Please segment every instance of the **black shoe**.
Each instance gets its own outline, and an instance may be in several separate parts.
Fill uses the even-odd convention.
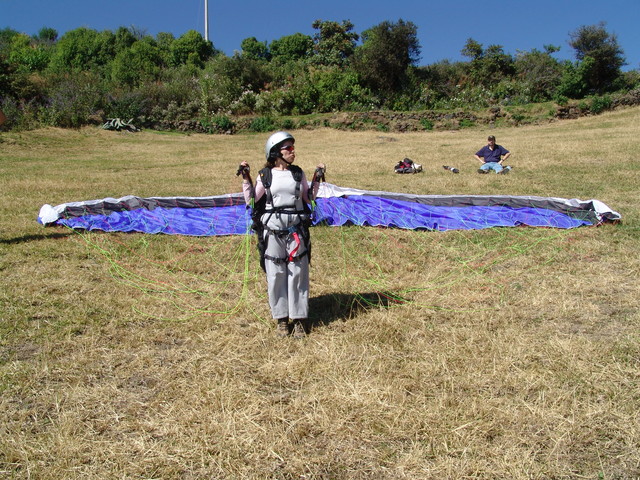
[[[293,327],[293,331],[292,335],[294,339],[300,339],[305,338],[307,334],[306,329],[305,322],[306,324],[306,319],[301,319],[303,320],[294,320]]]
[[[278,319],[276,330],[276,335],[280,338],[284,338],[288,336],[290,332],[289,329],[289,325],[288,318]]]
[[[488,170],[484,170],[480,168],[479,170],[478,168],[478,173],[481,174],[487,174],[488,172]]]

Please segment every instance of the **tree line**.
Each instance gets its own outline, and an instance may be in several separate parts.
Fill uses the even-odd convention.
[[[3,128],[32,128],[42,126],[76,127],[103,122],[108,118],[132,119],[141,128],[172,129],[180,121],[195,121],[208,132],[232,132],[235,118],[254,116],[253,130],[270,130],[273,118],[339,111],[480,109],[498,104],[522,105],[553,100],[558,103],[636,89],[640,84],[639,70],[621,71],[626,59],[615,34],[608,32],[604,23],[582,26],[569,34],[569,43],[575,54],[575,61],[559,61],[553,55],[561,48],[553,45],[510,54],[500,45],[484,45],[470,37],[460,50],[466,61],[444,61],[418,67],[421,51],[416,24],[401,19],[395,22],[385,21],[357,34],[351,21],[314,21],[314,35],[292,34],[267,42],[251,37],[242,40],[240,50],[228,57],[193,29],[177,38],[169,33],[159,33],[155,37],[133,27],[101,32],[84,27],[69,31],[60,37],[54,29],[45,27],[32,36],[7,28],[0,30],[0,108],[9,119]]]

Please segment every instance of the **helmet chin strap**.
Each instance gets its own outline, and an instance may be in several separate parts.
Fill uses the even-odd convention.
[[[289,162],[286,160],[285,159],[282,155],[282,154],[279,153],[278,156],[279,160],[280,159],[288,165],[292,165],[293,161]]]

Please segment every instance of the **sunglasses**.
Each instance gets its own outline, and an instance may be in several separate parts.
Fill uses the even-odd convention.
[[[283,146],[279,149],[284,150],[291,152],[295,150],[295,147],[292,145],[286,145],[288,146]]]

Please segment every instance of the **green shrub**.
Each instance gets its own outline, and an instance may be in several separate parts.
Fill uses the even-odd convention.
[[[420,120],[420,122],[421,126],[426,130],[431,130],[434,128],[434,124],[433,123],[430,119],[424,118]]]
[[[231,78],[221,75],[216,72],[205,72],[200,78],[199,84],[201,109],[204,114],[210,114],[228,111],[231,105],[241,97],[242,93],[242,87]]]
[[[276,125],[271,117],[266,117],[263,116],[253,119],[249,127],[250,130],[256,132],[268,132],[276,129]]]
[[[491,88],[492,95],[494,99],[504,105],[522,105],[531,103],[532,97],[530,86],[525,83],[512,80],[501,80],[500,82]]]
[[[513,113],[512,115],[512,119],[518,124],[522,122],[526,119],[526,116],[524,114],[520,113]]]
[[[485,87],[479,86],[461,88],[456,86],[455,91],[452,95],[433,101],[433,109],[446,109],[463,108],[467,109],[478,108],[485,108],[490,105],[492,98],[492,92]]]
[[[77,128],[83,125],[95,123],[95,116],[105,107],[105,94],[101,86],[101,81],[97,74],[84,73],[72,74],[64,77],[50,89],[50,95],[48,99],[48,107],[44,113],[43,120],[49,125],[67,128]]]
[[[280,124],[280,128],[283,130],[291,130],[295,128],[295,122],[291,119],[283,119]]]
[[[28,102],[20,103],[13,98],[5,97],[0,103],[0,108],[8,119],[0,129],[1,130],[7,130],[11,129],[22,130],[28,130],[40,127],[41,123],[42,112],[46,109],[33,100]]]
[[[601,96],[595,96],[591,98],[590,111],[595,114],[601,113],[603,111],[607,110],[611,107],[612,103],[612,98],[608,95]]]
[[[556,94],[554,98],[555,103],[559,105],[560,106],[565,106],[567,105],[569,100],[567,96],[559,94]]]
[[[236,115],[248,115],[254,113],[256,109],[258,95],[252,91],[246,90],[241,93],[239,97],[232,101],[229,107],[229,113]]]
[[[410,95],[406,94],[399,94],[401,95],[396,95],[391,99],[385,103],[390,106],[391,110],[396,111],[409,111],[417,109],[417,100]]]
[[[150,113],[149,100],[144,93],[137,91],[132,92],[126,92],[115,98],[112,97],[105,109],[105,116],[108,118],[134,119],[134,123],[141,118],[146,116]]]
[[[316,112],[317,110],[319,98],[319,92],[315,84],[299,80],[289,93],[290,99],[293,103],[293,106],[290,113],[295,115],[306,114],[310,114]]]
[[[227,117],[223,115],[217,115],[212,118],[212,122],[219,130],[225,131],[232,130],[235,126],[234,122],[233,122]]]
[[[279,89],[271,91],[264,91],[257,95],[255,105],[255,113],[265,116],[274,115],[288,115],[292,112],[295,102],[295,94],[289,90]]]
[[[235,123],[228,117],[224,115],[215,115],[208,118],[204,118],[200,119],[200,123],[205,130],[209,133],[225,133],[232,132],[235,128]]]
[[[158,105],[154,105],[151,110],[149,117],[146,121],[152,124],[157,124],[160,128],[167,129],[171,129],[175,127],[175,123],[182,121],[194,119],[198,117],[199,107],[199,102],[194,101],[183,104],[179,104],[178,102],[172,101],[165,107]]]
[[[564,64],[564,68],[560,83],[557,88],[557,94],[569,97],[575,99],[583,98],[585,93],[588,89],[588,78],[590,70],[593,68],[594,60],[587,56],[582,62],[572,63],[567,60]]]
[[[42,71],[46,68],[50,60],[51,54],[51,49],[39,44],[34,44],[33,39],[25,34],[19,34],[14,36],[11,42],[11,49],[8,58],[9,63],[15,66],[16,71],[23,73]]]
[[[171,123],[175,121],[192,119],[207,115],[202,108],[201,93],[198,87],[198,78],[191,77],[183,67],[172,71],[162,82],[149,82],[139,87],[136,91],[149,100],[146,106],[149,110],[143,124],[147,126],[158,125],[162,128],[173,128]]]

